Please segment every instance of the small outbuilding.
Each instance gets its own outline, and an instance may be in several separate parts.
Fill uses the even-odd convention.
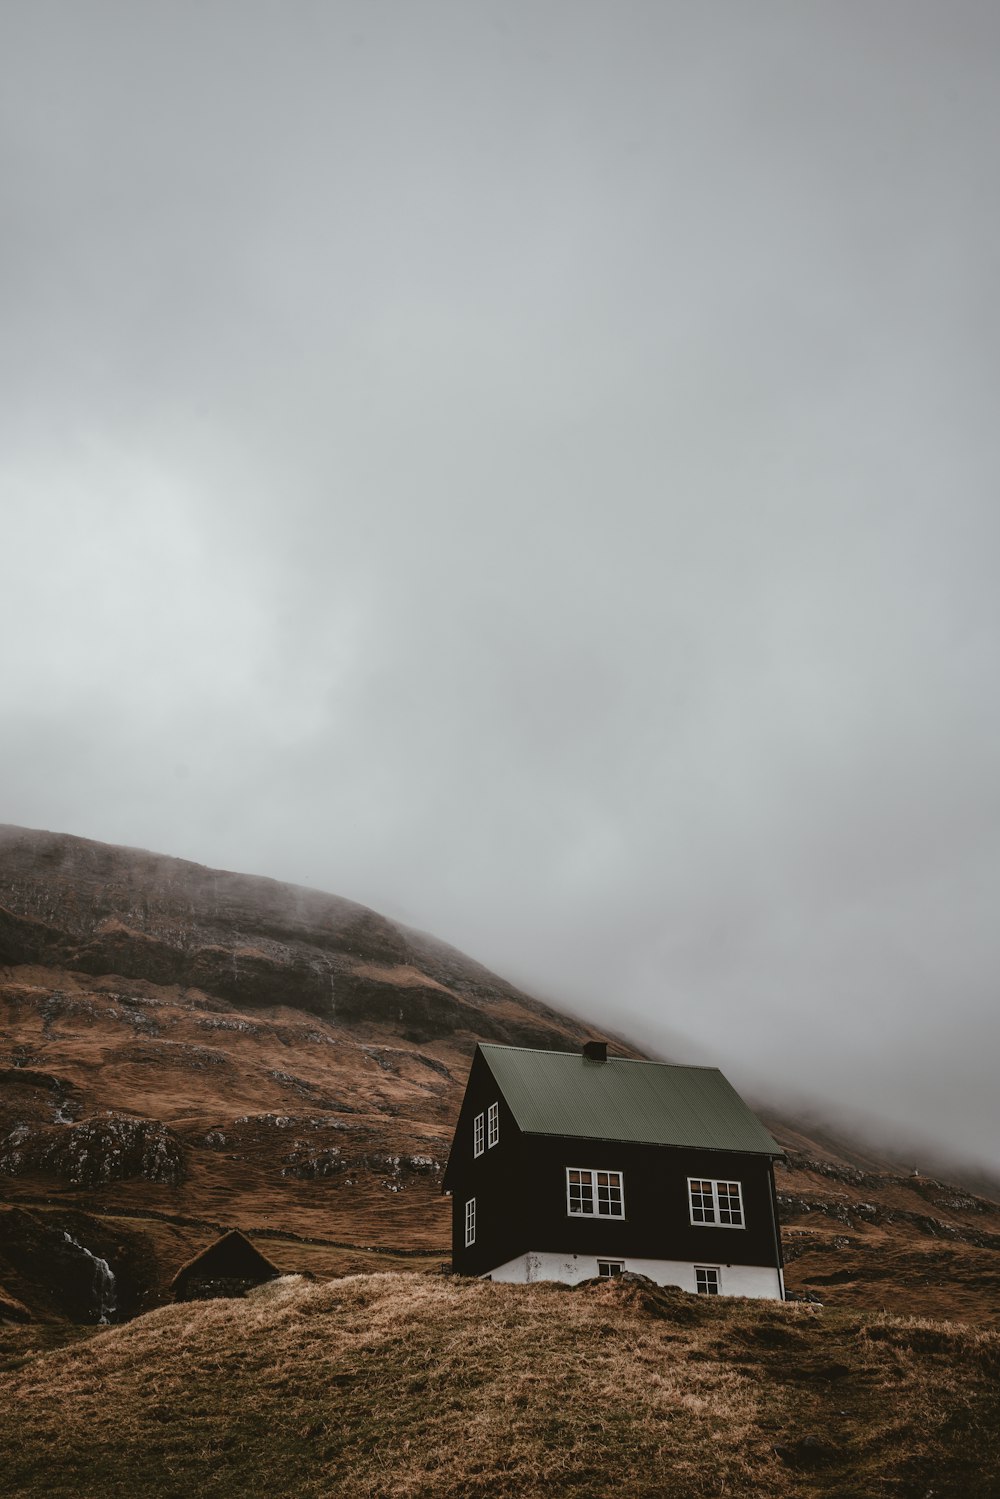
[[[170,1283],[170,1288],[176,1300],[186,1301],[219,1297],[239,1297],[261,1284],[279,1277],[284,1273],[265,1256],[239,1231],[233,1230],[223,1235],[182,1266]]]

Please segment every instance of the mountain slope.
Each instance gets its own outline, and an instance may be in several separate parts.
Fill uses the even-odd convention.
[[[263,878],[215,870],[185,861],[81,839],[0,825],[0,961],[138,979],[200,992],[245,1008],[287,1006],[351,1026],[384,1024],[411,1042],[463,1030],[527,1045],[551,1045],[555,1038],[579,1037],[581,1029],[442,942],[403,927],[349,900]]]
[[[118,1316],[158,1303],[175,1268],[224,1226],[267,1237],[266,1253],[284,1268],[327,1274],[414,1261],[435,1265],[449,1253],[449,1208],[439,1185],[472,1051],[479,1038],[576,1051],[591,1030],[524,994],[453,949],[338,897],[66,836],[0,827],[0,1294],[49,1318],[97,1316],[94,1258],[107,1260],[117,1278]],[[968,1192],[901,1174],[897,1167],[769,1116],[768,1124],[790,1155],[778,1174],[790,1288],[835,1300],[987,1321],[1000,1317],[1000,1207]]]

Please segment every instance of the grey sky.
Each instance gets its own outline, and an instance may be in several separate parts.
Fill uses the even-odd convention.
[[[736,1078],[860,1105],[996,1167],[1000,837],[998,633],[1000,11],[992,4],[831,3],[306,3],[7,2],[0,5],[0,401],[4,584],[0,599],[0,817],[319,885],[431,930],[553,1001],[657,1044],[717,1058]]]

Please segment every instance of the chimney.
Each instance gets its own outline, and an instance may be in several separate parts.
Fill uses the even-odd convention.
[[[607,1041],[590,1040],[584,1043],[583,1054],[584,1058],[592,1062],[605,1063],[607,1059]]]

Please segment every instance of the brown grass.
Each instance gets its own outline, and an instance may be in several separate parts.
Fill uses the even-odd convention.
[[[552,1495],[693,1499],[697,1496],[805,1496],[995,1499],[1000,1453],[1000,1336],[922,1319],[870,1318],[805,1306],[694,1297],[630,1281],[593,1283],[573,1291],[551,1285],[524,1288],[430,1276],[383,1273],[318,1284],[291,1277],[262,1288],[247,1299],[165,1308],[57,1352],[32,1351],[27,1329],[18,1329],[17,1367],[0,1376],[0,1465],[5,1493],[38,1496],[300,1496],[304,1499],[465,1499]]]

